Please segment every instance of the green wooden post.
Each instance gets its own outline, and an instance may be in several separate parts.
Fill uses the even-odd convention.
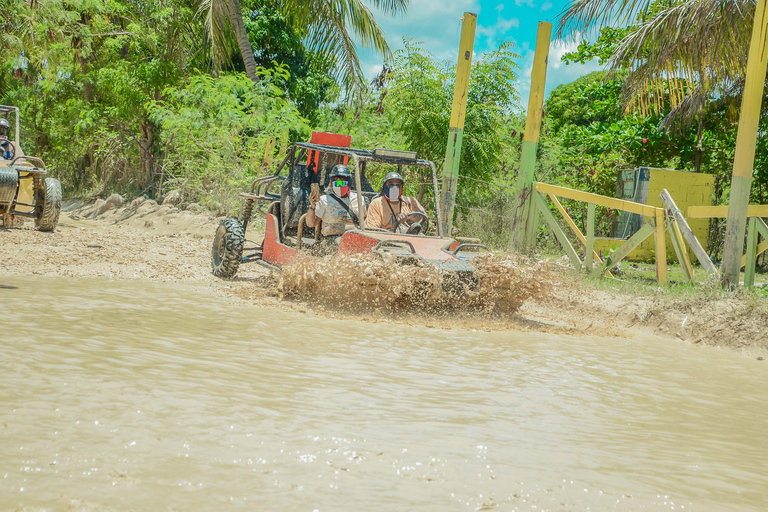
[[[443,235],[450,237],[454,211],[462,143],[467,101],[468,86],[477,18],[477,14],[465,12],[463,18],[453,102],[451,114],[445,160],[442,172],[442,205]]]
[[[757,257],[756,252],[758,234],[756,226],[757,222],[757,218],[750,218],[748,224],[746,259],[744,283],[744,287],[750,287],[754,285],[756,262]]]
[[[768,35],[768,18],[766,10],[767,0],[758,0],[756,6],[749,53],[737,135],[730,196],[721,270],[723,275],[723,283],[730,287],[738,285],[750,194],[758,129],[765,78],[768,65],[768,52],[766,46]]]
[[[552,24],[547,22],[540,22],[538,26],[537,38],[531,80],[531,87],[528,106],[525,132],[521,150],[521,158],[516,189],[515,208],[512,221],[513,239],[513,248],[520,252],[528,251],[534,235],[535,226],[531,226],[537,215],[532,215],[535,210],[531,208],[531,198],[537,148],[541,124],[548,57],[551,36]]]
[[[587,233],[586,236],[587,241],[585,249],[585,265],[587,272],[592,272],[593,268],[594,237],[595,217],[595,204],[592,203],[588,203],[587,225],[586,228]]]

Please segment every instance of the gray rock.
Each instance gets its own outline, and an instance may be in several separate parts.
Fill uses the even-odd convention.
[[[106,203],[111,206],[111,208],[117,209],[123,206],[124,202],[124,200],[122,196],[118,194],[113,194],[107,198]]]
[[[97,199],[93,204],[89,211],[85,215],[86,218],[92,218],[102,213],[108,209],[106,205],[106,201],[102,199]]]

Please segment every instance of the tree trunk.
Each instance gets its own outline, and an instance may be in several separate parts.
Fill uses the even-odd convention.
[[[701,172],[701,163],[703,151],[703,112],[700,112],[698,118],[698,123],[697,142],[695,154],[695,159],[694,163],[695,167],[695,172]]]
[[[247,76],[255,83],[258,83],[260,80],[256,74],[256,64],[253,50],[250,45],[247,32],[243,21],[240,0],[229,0],[228,8],[229,18],[234,31],[245,67]]]
[[[81,54],[78,58],[80,66],[81,73],[83,78],[83,91],[84,99],[87,104],[93,103],[94,99],[94,93],[93,84],[89,82],[87,78],[88,66],[88,60],[84,57]]]
[[[151,121],[146,120],[142,120],[140,126],[141,130],[141,134],[139,142],[141,169],[140,183],[142,187],[149,188],[152,184],[155,165],[153,151],[155,131],[155,127]]]

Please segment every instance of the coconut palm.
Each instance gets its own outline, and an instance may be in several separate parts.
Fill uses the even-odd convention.
[[[389,55],[390,49],[383,32],[374,17],[370,7],[376,8],[389,15],[404,14],[411,0],[320,0],[284,0],[276,3],[275,8],[281,9],[301,34],[305,34],[306,47],[335,64],[335,69],[331,72],[351,91],[365,83],[364,77],[357,54],[357,40],[363,47],[373,49],[385,56]],[[212,54],[216,63],[221,63],[222,56],[226,54],[228,29],[234,33],[249,77],[254,81],[258,81],[255,61],[242,18],[240,0],[201,0],[200,12],[205,13]]]
[[[558,35],[573,35],[595,27],[627,23],[639,13],[648,13],[639,18],[639,24],[621,42],[612,55],[610,66],[612,70],[624,69],[629,71],[624,91],[624,98],[629,109],[639,106],[643,110],[659,110],[665,98],[672,107],[672,112],[665,120],[664,126],[669,128],[676,119],[687,127],[695,118],[699,118],[709,99],[716,97],[724,99],[737,97],[740,93],[743,82],[755,8],[755,0],[682,0],[663,2],[648,0],[574,0],[561,12],[558,27]]]
[[[240,0],[201,0],[198,7],[198,15],[205,15],[205,24],[209,49],[212,59],[214,70],[220,69],[221,64],[229,58],[229,36],[234,35],[245,67],[247,76],[255,83],[259,81],[256,71],[257,66],[242,16],[242,9]]]

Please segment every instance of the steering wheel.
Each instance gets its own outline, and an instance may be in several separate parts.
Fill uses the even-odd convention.
[[[418,211],[408,213],[402,221],[396,220],[394,225],[392,229],[393,232],[397,232],[398,227],[404,222],[408,221],[414,223],[408,228],[407,234],[418,234],[422,232],[427,230],[429,226],[429,218],[424,212]],[[421,219],[414,221],[409,220],[415,216]],[[416,228],[418,225],[420,229]]]

